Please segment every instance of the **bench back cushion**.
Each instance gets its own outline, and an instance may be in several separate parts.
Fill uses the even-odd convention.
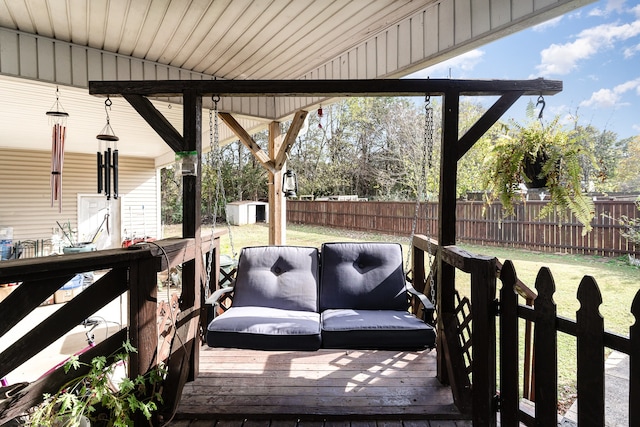
[[[324,243],[321,250],[321,259],[320,310],[333,309],[396,310],[408,310],[408,304],[403,267],[402,247],[395,243]]]
[[[233,306],[237,307],[250,306],[267,307],[287,310],[306,311],[318,312],[318,248],[287,246],[263,246],[261,247],[247,247],[242,249],[238,262],[237,275],[234,293]]]

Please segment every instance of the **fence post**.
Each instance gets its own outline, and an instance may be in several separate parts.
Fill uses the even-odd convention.
[[[471,272],[471,303],[473,315],[472,325],[472,353],[473,381],[472,385],[473,421],[474,425],[483,426],[496,426],[496,411],[493,403],[496,392],[496,312],[495,308],[496,286],[496,258],[487,260],[474,260]]]
[[[631,311],[635,319],[635,323],[630,328],[631,353],[630,356],[630,378],[629,401],[629,426],[635,426],[640,425],[640,405],[637,403],[640,402],[640,291],[638,291],[633,301]]]
[[[500,292],[500,421],[502,427],[517,427],[519,423],[519,416],[518,380],[519,372],[518,353],[519,341],[518,337],[519,321],[517,312],[518,308],[517,294],[514,289],[517,282],[517,276],[513,264],[510,260],[506,260],[502,268],[500,278],[502,285]]]
[[[602,297],[594,278],[590,276],[585,276],[580,283],[577,293],[577,297],[580,303],[580,309],[576,312],[577,328],[577,370],[578,414],[578,425],[583,426],[604,426],[604,403],[605,395],[604,372],[604,320],[599,313],[599,307],[602,303]]]
[[[535,286],[538,292],[534,308],[536,321],[534,333],[535,385],[536,404],[535,409],[536,426],[545,427],[557,425],[557,337],[556,322],[557,312],[553,297],[555,290],[555,284],[549,268],[543,266],[538,273]]]

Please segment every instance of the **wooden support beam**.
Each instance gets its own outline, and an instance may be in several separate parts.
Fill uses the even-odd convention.
[[[249,134],[235,119],[231,114],[220,112],[218,115],[223,122],[230,128],[239,139],[253,154],[256,158],[269,172],[273,173],[276,171],[273,164],[269,156],[255,141]]]
[[[457,150],[457,158],[459,161],[487,131],[494,125],[515,102],[523,95],[523,91],[514,91],[503,94],[463,136],[459,139]]]
[[[106,95],[115,96],[127,94],[162,96],[181,96],[187,89],[192,90],[202,96],[279,96],[331,97],[357,96],[392,96],[441,95],[453,90],[464,96],[499,96],[508,91],[522,91],[526,95],[551,95],[562,91],[562,81],[539,79],[528,80],[465,80],[443,79],[404,79],[340,80],[193,80],[137,81],[89,81],[89,94],[94,95]]]
[[[166,118],[155,107],[148,99],[143,96],[134,94],[125,94],[124,97],[129,103],[140,115],[157,133],[172,149],[174,152],[185,151],[183,138],[180,134]]]
[[[183,264],[182,277],[182,296],[180,308],[182,312],[193,310],[199,313],[201,298],[200,289],[202,265],[203,260],[201,246],[201,176],[183,176],[183,237],[194,238],[196,254],[194,259]],[[184,96],[184,105],[183,118],[185,150],[197,152],[197,169],[199,175],[201,171],[202,135],[202,98],[194,91],[185,91]],[[186,355],[186,365],[190,367],[189,372],[189,379],[193,381],[199,374],[199,346],[194,344],[190,353]],[[189,320],[194,323],[189,329],[197,332],[198,318]],[[188,340],[196,340],[196,335],[188,336]],[[180,383],[180,391],[184,384]]]
[[[457,175],[457,147],[459,126],[458,121],[460,92],[451,91],[443,96],[442,123],[442,133],[439,202],[438,211],[439,220],[438,231],[438,241],[441,246],[455,245],[456,229],[456,197]],[[445,353],[442,347],[449,344],[442,339],[446,328],[443,320],[454,315],[455,307],[455,267],[443,262],[442,257],[438,257],[437,295],[438,317],[438,377],[441,382],[447,383],[451,375],[456,373],[447,372],[447,364],[444,358]],[[449,352],[454,351],[450,347]]]
[[[283,178],[281,169],[269,173],[269,245],[282,245],[286,243],[286,219],[285,215],[286,211],[286,201],[283,195],[282,190]],[[271,122],[269,125],[269,152],[273,160],[283,145],[279,122]]]
[[[275,156],[274,165],[276,170],[280,171],[287,159],[287,156],[293,145],[301,129],[308,114],[308,112],[303,110],[296,111],[296,113],[286,134],[284,141]]]

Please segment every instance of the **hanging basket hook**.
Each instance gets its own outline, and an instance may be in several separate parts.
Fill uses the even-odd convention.
[[[105,101],[106,124],[100,133],[95,138],[101,141],[110,141],[114,142],[119,140],[112,128],[110,124],[110,120],[109,111],[111,108],[112,102],[108,95]]]
[[[541,120],[542,120],[543,116],[543,112],[545,108],[546,104],[546,102],[543,96],[544,95],[540,95],[537,100],[536,106],[537,108],[540,104],[542,106],[538,115],[538,119]]]

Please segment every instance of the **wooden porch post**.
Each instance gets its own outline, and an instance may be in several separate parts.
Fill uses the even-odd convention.
[[[268,172],[269,204],[269,245],[282,245],[286,244],[286,202],[282,190],[283,179],[282,168]],[[275,161],[283,141],[281,136],[280,123],[274,121],[269,124],[269,156],[271,161],[275,163]]]
[[[196,342],[198,316],[200,312],[200,286],[202,266],[201,235],[201,166],[202,140],[201,136],[202,116],[202,97],[194,90],[185,90],[183,98],[184,105],[183,118],[183,132],[185,151],[197,151],[197,176],[183,176],[183,222],[182,229],[184,238],[194,238],[196,255],[194,260],[188,262],[183,265],[182,276],[183,289],[182,293],[181,310],[188,318],[187,322],[196,324],[189,327],[188,348],[190,347],[189,374],[188,380],[197,379],[199,362],[199,346]]]
[[[454,245],[456,237],[456,202],[457,168],[458,119],[459,107],[459,92],[449,91],[443,95],[442,127],[441,162],[440,170],[439,209],[438,215],[439,219],[438,240],[440,246]],[[437,259],[438,264],[437,287],[437,305],[439,314],[437,323],[438,373],[438,379],[443,383],[449,383],[449,374],[446,361],[444,347],[444,317],[454,314],[455,267],[443,262],[441,255]]]

